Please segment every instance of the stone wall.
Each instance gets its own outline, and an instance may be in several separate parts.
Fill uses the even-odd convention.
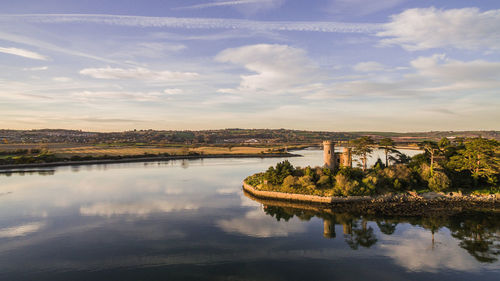
[[[301,202],[310,203],[328,204],[342,202],[352,202],[369,201],[373,198],[369,196],[360,196],[338,197],[328,197],[311,195],[297,194],[288,193],[271,191],[262,191],[255,188],[247,183],[243,182],[243,189],[249,193],[256,197],[263,198],[275,199],[280,200]]]

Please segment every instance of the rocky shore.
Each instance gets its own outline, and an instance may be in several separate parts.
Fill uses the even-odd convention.
[[[390,193],[377,196],[326,197],[304,195],[298,194],[291,194],[279,192],[260,191],[245,183],[244,182],[243,188],[247,196],[264,204],[276,205],[280,202],[292,203],[297,208],[315,208],[328,209],[332,211],[392,215],[409,216],[426,215],[430,214],[435,215],[450,215],[470,210],[477,210],[500,211],[500,194],[488,195],[467,195],[455,192],[449,193],[439,193],[431,192],[420,194],[415,192],[411,192],[396,194]]]

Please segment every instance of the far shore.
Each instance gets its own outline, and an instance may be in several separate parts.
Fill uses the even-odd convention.
[[[99,159],[75,161],[63,161],[43,163],[16,164],[0,165],[0,170],[22,169],[29,168],[56,167],[61,166],[91,165],[98,164],[130,163],[139,162],[153,162],[158,161],[181,160],[207,159],[220,158],[269,158],[292,157],[301,157],[302,155],[287,153],[261,153],[259,154],[224,154],[202,155],[178,155],[166,156],[150,157],[128,158],[114,159]]]

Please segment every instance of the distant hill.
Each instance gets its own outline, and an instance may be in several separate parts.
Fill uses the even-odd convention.
[[[206,130],[195,131],[187,130],[182,131],[162,130],[138,130],[106,133],[98,132],[87,132],[79,130],[50,129],[32,130],[0,130],[0,143],[80,143],[85,144],[116,143],[143,145],[154,144],[246,144],[250,145],[269,144],[310,144],[319,143],[324,140],[345,141],[366,135],[371,136],[376,139],[390,137],[399,143],[411,143],[426,140],[438,140],[443,137],[454,138],[481,137],[500,140],[500,131],[441,131],[400,133],[392,132],[338,132],[277,129],[236,129]]]

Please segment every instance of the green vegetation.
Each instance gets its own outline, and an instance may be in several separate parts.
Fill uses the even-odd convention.
[[[390,138],[382,138],[379,143],[380,147],[384,149],[385,155],[385,166],[389,167],[389,163],[388,159],[389,153],[395,146],[395,142]]]
[[[431,142],[425,142],[420,145],[425,149],[425,153],[417,155],[410,159],[403,159],[388,167],[379,159],[375,165],[367,170],[366,165],[366,158],[371,148],[369,144],[374,143],[370,139],[363,137],[353,143],[357,145],[354,151],[363,158],[364,169],[345,167],[333,170],[322,167],[294,167],[287,161],[280,162],[274,167],[269,167],[267,171],[250,176],[245,181],[249,184],[263,190],[324,196],[349,196],[382,194],[390,192],[419,191],[433,191],[437,192],[457,190],[478,194],[498,193],[500,191],[498,181],[500,174],[499,142],[482,138],[474,138],[452,143],[448,140],[442,139],[439,143]]]
[[[367,167],[367,155],[371,153],[373,149],[372,146],[375,143],[373,139],[369,136],[364,136],[350,141],[353,146],[353,154],[361,157],[363,165],[363,171],[366,171]]]

